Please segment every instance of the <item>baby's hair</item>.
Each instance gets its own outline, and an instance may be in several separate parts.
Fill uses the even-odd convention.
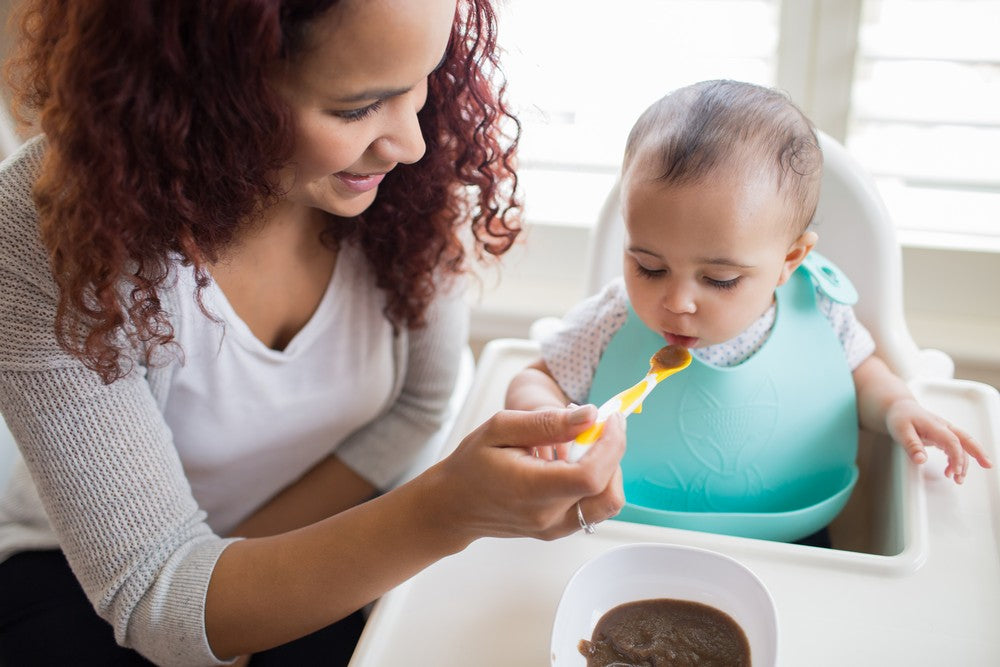
[[[777,190],[793,206],[794,214],[788,225],[797,235],[806,229],[814,214],[819,195],[822,157],[813,125],[785,93],[761,86],[729,80],[714,80],[697,83],[677,90],[658,100],[641,115],[629,134],[623,164],[623,175],[636,159],[641,159],[644,167],[658,171],[654,179],[668,185],[694,184],[719,168],[734,168],[749,175],[756,165],[768,165],[773,169]]]

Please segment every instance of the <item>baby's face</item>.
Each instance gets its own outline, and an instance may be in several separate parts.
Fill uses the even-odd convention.
[[[765,312],[773,300],[775,288],[784,282],[804,258],[789,254],[798,240],[788,229],[789,205],[775,190],[774,182],[767,176],[743,177],[723,172],[710,173],[699,182],[678,186],[652,182],[637,169],[625,175],[623,186],[623,212],[626,228],[624,275],[629,296],[636,313],[649,328],[662,334],[667,343],[689,347],[704,347],[734,338]]]

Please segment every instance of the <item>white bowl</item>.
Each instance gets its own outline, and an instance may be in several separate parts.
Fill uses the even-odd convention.
[[[577,648],[582,639],[589,640],[597,623],[606,612],[623,603],[646,599],[666,598],[693,601],[708,605],[727,613],[741,626],[748,640],[753,667],[774,667],[777,653],[777,616],[772,596],[754,573],[733,558],[708,550],[686,546],[650,543],[635,543],[612,548],[587,562],[572,576],[564,591],[556,612],[551,641],[551,658],[553,667],[585,667],[587,661]]]

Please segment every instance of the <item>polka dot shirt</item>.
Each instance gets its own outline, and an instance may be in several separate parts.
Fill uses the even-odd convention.
[[[554,377],[566,395],[575,403],[584,403],[603,352],[615,334],[625,323],[628,313],[628,298],[623,279],[619,278],[609,284],[599,293],[577,304],[563,319],[560,327],[541,342],[542,357]],[[849,366],[853,371],[875,351],[875,344],[869,332],[856,318],[851,306],[835,302],[817,289],[817,304],[829,321],[844,349]],[[704,362],[721,367],[735,366],[752,356],[765,342],[775,322],[776,306],[772,304],[768,310],[744,331],[732,339],[718,344],[691,350],[692,354]]]

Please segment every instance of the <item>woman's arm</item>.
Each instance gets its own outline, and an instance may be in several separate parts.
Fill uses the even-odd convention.
[[[374,486],[343,463],[334,454],[323,460],[293,484],[282,491],[233,529],[231,535],[242,537],[262,537],[277,534],[306,526],[329,517],[371,498],[376,490]]]
[[[221,657],[250,653],[285,642],[318,629],[363,606],[442,557],[461,551],[474,539],[484,536],[531,536],[550,540],[578,530],[575,503],[582,497],[585,515],[601,521],[617,513],[624,501],[618,464],[625,448],[622,420],[613,419],[598,442],[579,463],[547,462],[530,456],[528,448],[568,441],[591,425],[597,412],[590,406],[573,410],[499,413],[466,437],[454,453],[412,481],[384,495],[305,528],[272,537],[246,540],[231,544],[220,557],[213,572],[206,601],[206,628],[213,651]]]

